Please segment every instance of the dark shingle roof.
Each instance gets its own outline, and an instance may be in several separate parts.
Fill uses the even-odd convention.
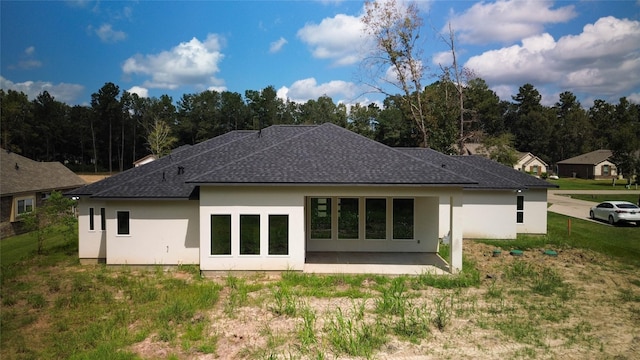
[[[234,131],[192,146],[143,166],[131,169],[117,175],[73,191],[66,195],[89,195],[101,198],[189,198],[197,185],[208,184],[385,184],[437,186],[474,184],[476,181],[426,162],[332,124],[327,123],[319,126],[274,126],[258,131]]]
[[[418,148],[398,148],[403,152],[445,169],[450,170],[456,173],[475,180],[477,183],[463,186],[466,189],[502,189],[513,190],[531,188],[541,188],[558,187],[553,184],[499,163],[479,155],[461,156],[449,156],[430,149]]]
[[[587,153],[579,155],[578,156],[563,160],[558,162],[558,164],[571,164],[592,165],[596,165],[614,156],[611,150],[600,149],[602,150],[597,150]]]
[[[449,171],[444,171],[423,161],[408,156],[397,150],[332,124],[328,123],[320,126],[310,127],[306,131],[269,146],[265,146],[245,157],[237,158],[204,174],[190,178],[189,182],[200,183],[285,183],[308,184],[419,184],[423,185],[446,184],[468,184],[474,181]],[[272,127],[273,131],[282,131],[283,127]],[[250,141],[263,141],[259,138]]]
[[[86,184],[81,178],[59,162],[38,162],[27,158],[12,152],[0,148],[0,175],[1,179],[0,184],[0,191],[2,195],[10,195],[28,192],[43,191],[63,190],[80,187]]]
[[[485,171],[493,175],[517,184],[522,188],[546,188],[559,187],[556,185],[528,174],[514,169],[512,167],[506,166],[495,161],[479,156],[455,156],[456,159],[459,160],[476,169]]]
[[[522,184],[512,180],[493,173],[485,168],[479,168],[464,160],[464,158],[478,157],[487,160],[489,160],[479,155],[451,156],[443,154],[431,149],[419,148],[400,148],[398,149],[412,156],[419,158],[432,164],[472,179],[477,180],[476,184],[465,185],[465,188],[490,189],[519,189],[523,188]],[[510,169],[516,172],[516,170]]]

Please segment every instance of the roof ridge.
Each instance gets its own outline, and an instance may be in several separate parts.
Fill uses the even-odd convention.
[[[286,139],[282,141],[276,142],[266,147],[261,148],[246,155],[212,169],[209,171],[195,175],[196,179],[200,177],[205,176],[215,171],[218,171],[241,161],[257,154],[261,153],[265,151],[281,144],[289,141],[321,127],[323,125],[291,125],[281,124],[290,127],[309,127],[310,129],[306,131],[300,133]],[[255,132],[260,133],[264,130],[275,127],[280,127],[280,125],[272,125],[270,126]],[[184,181],[187,183],[192,183],[198,181],[194,181],[194,176]],[[245,140],[245,137],[240,138]]]

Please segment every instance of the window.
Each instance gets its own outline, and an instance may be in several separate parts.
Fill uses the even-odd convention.
[[[414,199],[393,199],[393,239],[413,239],[414,235]]]
[[[311,198],[311,224],[310,235],[312,239],[331,239],[331,234],[332,223],[331,220],[331,198]]]
[[[367,239],[386,239],[386,199],[382,198],[370,198],[365,201],[366,222],[365,227],[365,235]]]
[[[101,208],[100,210],[101,220],[101,229],[102,231],[106,230],[106,213],[105,208]]]
[[[240,255],[260,255],[260,215],[240,215]]]
[[[602,174],[603,176],[607,176],[610,175],[610,165],[603,165],[602,168]]]
[[[517,223],[520,224],[524,222],[524,196],[517,196]]]
[[[95,230],[94,219],[94,208],[89,208],[89,230],[91,231]]]
[[[231,255],[231,215],[211,215],[211,255]]]
[[[268,255],[288,255],[288,223],[289,215],[269,215],[269,244]]]
[[[120,235],[129,235],[130,233],[130,216],[129,211],[117,211],[117,234]]]
[[[539,174],[539,167],[538,165],[534,165],[530,168],[533,169],[530,171],[534,174]]]
[[[24,198],[22,199],[18,199],[17,202],[17,215],[19,216],[33,211],[34,198]]]
[[[358,239],[359,235],[359,198],[338,198],[338,239]]]

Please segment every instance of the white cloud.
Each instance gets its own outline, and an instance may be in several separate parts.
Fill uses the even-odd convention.
[[[148,89],[143,87],[138,86],[134,86],[128,90],[126,91],[132,94],[136,93],[139,97],[144,98],[149,98]]]
[[[12,90],[22,92],[28,96],[30,100],[34,99],[44,91],[46,91],[58,101],[70,104],[74,103],[77,98],[82,95],[84,88],[82,85],[64,83],[54,84],[50,82],[38,81],[28,81],[17,83],[11,81],[0,76],[0,88],[7,90],[11,89]]]
[[[34,46],[28,46],[25,50],[17,64],[12,64],[8,66],[10,69],[14,69],[18,68],[20,69],[27,70],[36,68],[40,68],[43,63],[35,58],[35,54],[36,50]]]
[[[453,14],[450,20],[453,28],[459,35],[461,41],[467,43],[484,44],[494,42],[508,42],[528,37],[542,32],[546,24],[564,23],[575,17],[576,13],[572,5],[552,9],[554,2],[550,0],[500,0],[493,2],[478,2],[461,14]],[[448,27],[442,29],[443,33],[448,33]]]
[[[127,36],[125,32],[121,31],[114,30],[111,24],[103,24],[99,28],[94,30],[95,34],[105,43],[113,43],[125,40]]]
[[[581,34],[564,36],[556,42],[550,34],[544,34],[525,38],[521,44],[490,51],[470,58],[465,65],[489,83],[500,85],[522,85],[528,82],[535,86],[556,85],[562,90],[590,94],[600,98],[630,91],[640,86],[640,22],[610,17],[600,18],[596,23],[585,26]]]
[[[271,43],[270,46],[269,52],[272,53],[276,53],[280,51],[287,42],[286,38],[280,37],[278,40]]]
[[[297,32],[297,36],[305,43],[312,48],[312,55],[316,58],[333,60],[335,65],[341,66],[354,64],[362,58],[360,51],[365,39],[363,31],[363,27],[360,17],[356,17],[343,14],[339,14],[332,18],[326,18],[322,20],[320,24],[307,24]]]
[[[282,86],[277,92],[278,97],[286,100],[287,99],[297,102],[305,102],[311,99],[316,99],[324,95],[331,97],[334,99],[352,99],[359,95],[359,88],[353,83],[340,80],[333,80],[322,84],[318,84],[315,78],[306,78],[308,79],[297,80],[289,87]]]
[[[204,42],[194,37],[190,41],[181,43],[170,50],[161,52],[157,54],[136,55],[127,59],[122,66],[124,74],[137,74],[151,76],[150,80],[145,81],[144,86],[148,88],[155,88],[174,89],[184,85],[191,85],[205,88],[211,86],[223,86],[224,82],[214,76],[219,72],[219,64],[224,56],[221,51],[223,39],[215,34],[209,34]]]

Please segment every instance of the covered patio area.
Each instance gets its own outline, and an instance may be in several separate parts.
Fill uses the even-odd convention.
[[[327,274],[359,274],[363,273],[372,274],[399,275],[418,275],[423,273],[442,274],[446,274],[450,273],[450,266],[436,253],[414,252],[307,252],[303,271],[306,273]]]

